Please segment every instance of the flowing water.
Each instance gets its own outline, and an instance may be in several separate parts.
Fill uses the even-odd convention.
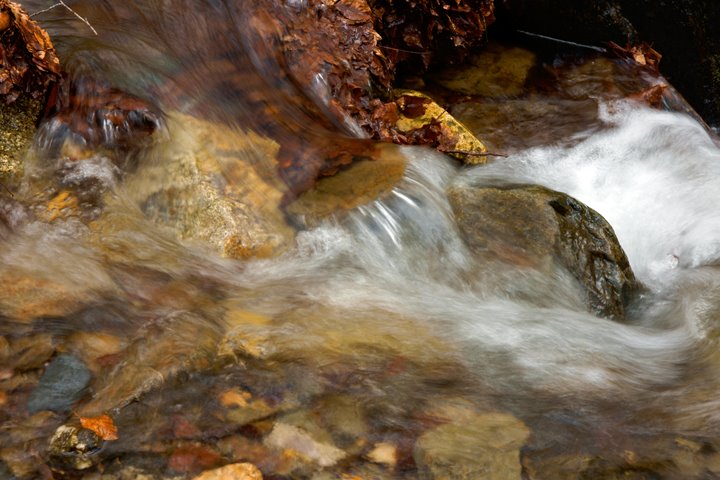
[[[544,137],[564,139],[528,148],[522,140],[511,155],[480,167],[460,168],[449,158],[424,148],[397,148],[407,165],[404,176],[387,195],[299,231],[285,252],[269,259],[227,260],[197,243],[178,241],[173,232],[144,215],[135,170],[120,171],[124,164],[166,166],[163,150],[143,147],[118,163],[99,157],[57,175],[54,157],[44,149],[63,132],[46,126],[19,198],[3,207],[16,227],[3,235],[0,261],[7,291],[0,318],[0,332],[16,356],[28,350],[45,362],[57,351],[81,357],[93,373],[92,389],[72,410],[82,417],[111,411],[121,436],[90,455],[92,467],[48,456],[48,443],[58,425],[73,421],[72,415],[27,414],[27,406],[42,364],[3,370],[2,460],[16,475],[47,476],[50,471],[36,466],[49,461],[57,478],[81,478],[94,472],[132,467],[163,477],[183,476],[229,461],[248,460],[258,464],[269,478],[317,478],[322,469],[332,478],[418,478],[418,456],[412,445],[435,426],[484,412],[506,412],[525,423],[531,432],[521,451],[524,478],[717,478],[720,452],[720,210],[720,149],[704,128],[686,115],[650,109],[634,103],[596,98],[576,104],[592,113],[581,126],[549,122]],[[216,122],[269,135],[277,131],[254,122],[241,85],[234,90],[215,77],[210,57],[236,55],[237,69],[252,69],[265,93],[290,88],[282,77],[270,78],[249,49],[242,2],[92,2],[72,5],[101,33],[97,38],[69,12],[56,9],[41,17],[76,76],[99,69],[108,80],[169,110],[201,111]],[[570,194],[602,214],[612,225],[644,290],[629,307],[623,323],[589,314],[576,280],[562,269],[543,270],[475,255],[462,239],[446,192],[451,187],[536,183]],[[281,423],[322,430],[347,456],[337,465],[326,459],[296,466],[267,440]],[[18,200],[46,197],[60,181],[79,190],[95,187],[83,215],[48,220],[31,207],[22,209]],[[369,449],[380,441],[397,446],[394,466],[371,466]],[[228,413],[226,392],[245,392],[245,405]],[[448,447],[462,452],[469,440],[460,434]],[[303,124],[307,117],[290,107],[289,123]],[[51,346],[18,348],[23,339]],[[172,121],[159,132],[174,141]],[[42,9],[38,2],[26,2],[29,11]]]

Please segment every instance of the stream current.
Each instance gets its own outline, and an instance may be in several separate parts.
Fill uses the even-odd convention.
[[[111,193],[103,214],[114,227],[89,234],[87,225],[73,217],[51,223],[31,220],[3,240],[0,264],[31,279],[55,279],[87,293],[76,312],[63,317],[20,321],[5,312],[0,327],[11,338],[49,333],[58,343],[82,331],[106,333],[120,339],[125,357],[112,372],[97,370],[92,412],[113,411],[122,436],[102,449],[101,458],[120,458],[128,464],[159,450],[158,439],[166,440],[161,419],[179,411],[205,412],[204,395],[237,383],[276,406],[278,418],[298,410],[318,411],[330,396],[346,396],[365,413],[364,436],[372,442],[389,438],[406,447],[428,427],[428,413],[452,404],[473,410],[508,412],[524,422],[532,433],[521,454],[528,478],[556,478],[543,472],[557,456],[591,458],[599,470],[585,478],[607,478],[626,469],[650,475],[631,478],[716,478],[710,462],[720,449],[720,334],[720,149],[703,127],[685,115],[649,109],[631,102],[598,101],[596,118],[567,142],[523,149],[483,166],[462,169],[445,156],[423,148],[398,148],[408,164],[403,178],[388,195],[298,233],[294,247],[276,258],[239,261],[223,259],[196,244],[177,241],[171,233],[144,218],[132,194],[109,165],[96,164],[76,174],[108,179]],[[550,276],[521,266],[476,258],[461,239],[446,192],[452,186],[502,185],[535,183],[570,194],[602,214],[613,227],[644,290],[630,306],[624,323],[588,314],[575,279],[559,269]],[[113,34],[97,41],[65,12],[51,12],[47,27],[75,70],[87,69],[103,58],[111,63],[109,78],[138,93],[178,66],[171,63],[183,56],[156,41],[164,26],[176,22],[189,28],[188,13],[174,9],[153,29],[134,26],[135,41],[152,43],[157,50],[138,52],[134,62],[118,59],[133,53],[126,44],[107,45],[124,36],[110,20],[141,12],[88,1],[73,6],[102,33],[104,27]],[[229,330],[251,345],[249,359],[218,366],[213,354]],[[13,432],[24,428],[25,419],[5,417],[4,445],[28,445]],[[237,432],[208,422],[208,444]],[[386,477],[416,478],[411,460],[402,463]],[[239,124],[235,109],[222,104],[215,117]],[[155,472],[174,471],[161,460],[136,462]],[[168,55],[164,65],[147,67],[146,60],[160,52]],[[680,445],[693,444],[691,461],[678,460]],[[210,99],[188,92],[195,101],[223,104],[227,99]],[[238,323],[226,320],[231,310],[244,311]],[[40,452],[52,433],[35,436]],[[311,473],[284,473],[291,477],[311,478]],[[255,426],[251,438],[263,435],[262,426]],[[210,1],[219,12],[228,6]],[[161,6],[149,1],[148,12]],[[202,78],[193,87],[202,92]]]

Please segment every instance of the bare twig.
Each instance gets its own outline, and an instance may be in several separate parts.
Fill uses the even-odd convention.
[[[70,7],[66,4],[65,4],[63,0],[59,0],[56,4],[54,4],[47,8],[34,13],[29,16],[32,17],[49,11],[57,7],[61,6],[70,12],[88,26],[97,37],[98,33],[95,29],[89,22],[87,19],[81,16]]]
[[[496,153],[486,152],[478,152],[459,150],[440,150],[444,153],[451,154],[460,154],[470,156],[489,156],[502,157],[506,158],[508,155]]]
[[[14,198],[14,194],[13,193],[4,183],[0,182],[0,186],[1,186],[9,193],[12,198]]]
[[[432,52],[428,50],[424,51],[416,51],[405,49],[393,47],[382,45],[378,45],[378,47],[382,49],[395,51],[405,53],[420,55],[430,55]]]

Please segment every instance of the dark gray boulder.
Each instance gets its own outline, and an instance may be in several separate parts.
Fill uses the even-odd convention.
[[[58,355],[58,356],[49,363],[37,386],[30,396],[28,403],[28,409],[30,413],[34,413],[45,410],[61,413],[68,412],[72,407],[82,396],[91,381],[91,373],[80,359],[74,356],[66,354]]]

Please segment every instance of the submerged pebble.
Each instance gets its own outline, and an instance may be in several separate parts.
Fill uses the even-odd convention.
[[[522,422],[510,415],[501,413],[488,413],[474,415],[431,429],[419,438],[414,448],[414,458],[419,468],[420,478],[430,480],[451,479],[466,480],[484,478],[491,478],[495,480],[516,480],[521,478],[520,448],[528,438],[529,430]]]
[[[64,354],[58,356],[49,364],[41,378],[40,383],[32,393],[28,402],[28,412],[34,413],[44,410],[48,410],[60,413],[69,411],[75,402],[81,398],[91,379],[91,373],[83,363],[75,356]]]

